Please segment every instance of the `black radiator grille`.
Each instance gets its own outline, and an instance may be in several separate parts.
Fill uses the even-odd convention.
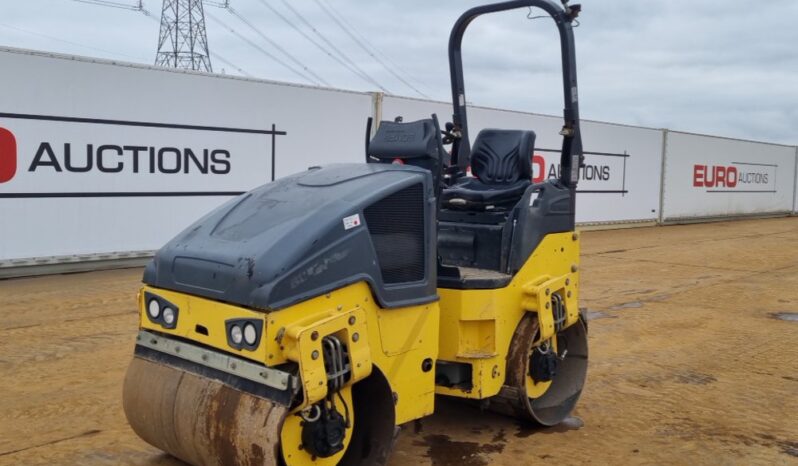
[[[376,202],[364,210],[364,215],[376,253],[384,283],[389,284],[420,281],[424,279],[425,267],[425,241],[423,185],[419,183],[392,194]]]

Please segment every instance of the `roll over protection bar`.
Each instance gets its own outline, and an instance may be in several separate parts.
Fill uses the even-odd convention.
[[[564,98],[564,125],[560,133],[563,137],[560,164],[561,164],[560,181],[575,191],[579,176],[579,168],[583,163],[582,145],[579,121],[575,50],[572,23],[582,8],[578,5],[568,5],[568,0],[562,0],[562,7],[551,0],[515,0],[475,7],[465,12],[456,22],[451,32],[448,51],[449,55],[452,93],[454,133],[460,136],[454,142],[452,150],[452,167],[463,174],[470,163],[471,148],[468,133],[467,114],[461,48],[463,36],[468,26],[473,20],[482,15],[526,7],[537,7],[545,11],[555,22],[559,31],[561,48]]]

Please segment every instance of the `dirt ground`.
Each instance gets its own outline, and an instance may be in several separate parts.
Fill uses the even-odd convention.
[[[589,310],[590,365],[587,386],[573,417],[562,426],[537,430],[450,400],[438,399],[436,415],[403,427],[391,465],[524,465],[538,462],[576,464],[798,464],[798,217],[682,226],[587,232],[583,236],[581,305]],[[179,465],[176,461],[140,441],[126,425],[120,402],[122,378],[133,348],[136,324],[134,299],[142,269],[122,270],[0,281],[0,465]]]

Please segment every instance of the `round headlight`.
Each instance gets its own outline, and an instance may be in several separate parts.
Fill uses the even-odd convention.
[[[160,306],[160,305],[156,299],[151,299],[148,304],[148,312],[151,318],[155,319],[159,317],[161,311]]]
[[[257,337],[257,332],[255,326],[250,323],[245,324],[243,334],[245,342],[249,345],[254,345],[256,341]]]
[[[175,321],[175,310],[169,307],[165,307],[162,312],[163,313],[162,318],[164,322],[168,325],[172,325]]]
[[[230,330],[230,335],[231,339],[234,344],[239,345],[242,343],[243,337],[243,333],[241,327],[237,325],[233,325]]]

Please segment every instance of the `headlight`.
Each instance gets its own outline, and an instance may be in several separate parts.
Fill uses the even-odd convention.
[[[241,327],[237,325],[233,325],[231,328],[230,333],[231,340],[237,345],[241,344],[243,340],[243,333]]]
[[[228,338],[228,345],[237,350],[244,350],[253,351],[258,348],[263,330],[264,322],[260,319],[243,318],[241,319],[232,319],[225,321],[225,326]]]
[[[149,292],[145,292],[146,314],[150,321],[167,329],[172,329],[176,328],[179,315],[179,308],[173,304],[161,297]]]
[[[158,299],[150,299],[148,305],[148,312],[150,316],[152,319],[156,319],[159,317],[161,309],[160,310],[160,305],[157,300]]]
[[[170,326],[174,324],[175,320],[175,310],[169,307],[165,307],[163,310],[163,314],[162,316],[164,323]]]
[[[254,345],[257,339],[257,332],[255,326],[251,323],[245,324],[243,333],[244,339],[248,345]]]

